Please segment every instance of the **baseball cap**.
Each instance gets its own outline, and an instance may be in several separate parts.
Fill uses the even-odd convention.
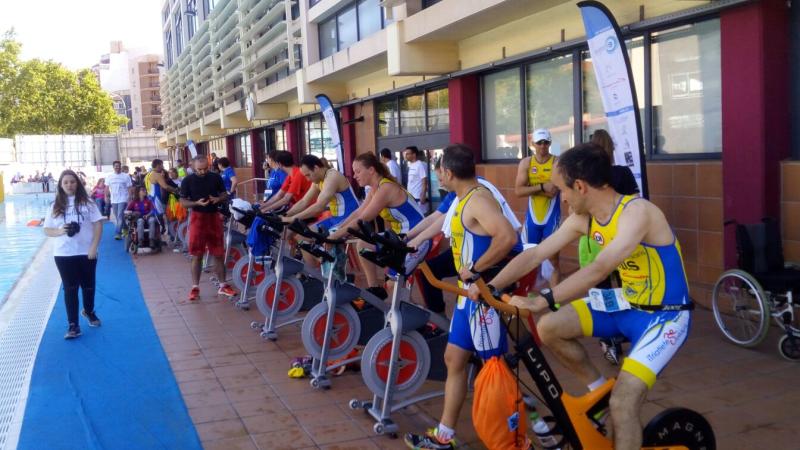
[[[552,138],[550,133],[547,129],[541,128],[540,129],[536,129],[533,134],[533,142],[538,142],[542,140],[546,140],[547,141],[552,142]]]

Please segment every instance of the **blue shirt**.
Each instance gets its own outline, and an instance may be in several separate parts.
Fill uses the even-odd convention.
[[[266,191],[265,196],[267,200],[273,196],[278,192],[288,176],[283,170],[277,169],[273,169],[270,173],[269,177],[266,184]]]
[[[454,191],[451,191],[443,198],[440,205],[437,209],[437,211],[443,214],[447,214],[448,210],[455,199],[456,195]]]
[[[232,181],[231,182],[232,177],[236,176],[234,169],[231,167],[227,167],[221,174],[226,191],[229,192],[231,191]]]

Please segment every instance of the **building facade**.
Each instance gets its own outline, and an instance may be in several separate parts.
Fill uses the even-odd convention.
[[[126,49],[121,41],[112,41],[110,47],[110,53],[101,56],[100,62],[92,68],[100,83],[101,88],[111,94],[114,102],[114,107],[118,114],[125,116],[130,120],[124,128],[128,130],[146,130],[162,128],[161,112],[161,91],[160,87],[162,67],[161,56],[152,54],[148,54],[136,49]]]
[[[554,136],[553,152],[566,150],[606,124],[576,0],[266,0],[258,1],[166,0],[162,12],[167,73],[162,92],[166,135],[161,145],[180,149],[190,139],[202,150],[227,154],[243,178],[260,176],[264,152],[275,149],[322,155],[348,171],[355,154],[389,148],[398,153],[409,144],[425,149],[431,162],[449,142],[461,142],[475,149],[480,173],[497,185],[521,216],[526,202],[512,194],[517,160],[530,152],[533,129],[549,128]],[[786,259],[800,258],[800,166],[791,160],[791,68],[797,66],[797,14],[785,1],[606,0],[626,38],[642,120],[651,200],[663,209],[681,242],[694,298],[706,303],[710,287],[724,268],[736,264],[732,230],[722,225],[728,218],[750,223],[768,215],[783,218]],[[345,161],[336,161],[326,124],[317,111],[314,95],[326,93],[339,107]],[[438,185],[431,177],[431,198],[437,199]],[[562,256],[567,267],[575,260],[569,253]]]

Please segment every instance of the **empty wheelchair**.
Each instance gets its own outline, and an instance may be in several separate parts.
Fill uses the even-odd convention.
[[[786,265],[783,256],[780,227],[776,219],[766,218],[756,224],[740,224],[729,220],[725,225],[735,225],[738,268],[724,272],[717,281],[712,292],[712,304],[715,320],[725,337],[737,345],[750,348],[759,345],[768,334],[770,317],[774,318],[785,334],[781,338],[778,345],[781,356],[792,361],[800,361],[800,330],[795,323],[795,309],[799,306],[796,297],[800,292],[800,269]]]

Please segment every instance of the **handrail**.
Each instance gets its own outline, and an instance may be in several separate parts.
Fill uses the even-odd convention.
[[[523,318],[531,316],[531,311],[524,309],[520,309],[509,304],[511,297],[506,294],[501,295],[502,301],[495,298],[485,282],[479,278],[475,283],[479,290],[483,301],[488,305],[501,312],[511,315],[517,315]],[[433,274],[426,262],[422,262],[418,267],[432,286],[442,290],[467,297],[469,291],[438,279]]]
[[[257,191],[250,192],[250,186],[257,187],[256,182],[265,182],[268,180],[265,178],[251,178],[237,184],[237,196],[252,203],[257,201],[259,197]]]

